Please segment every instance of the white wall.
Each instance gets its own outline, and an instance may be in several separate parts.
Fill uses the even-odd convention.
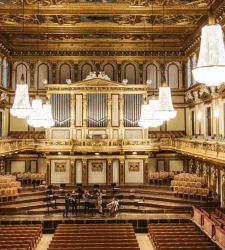
[[[51,183],[54,184],[64,184],[64,183],[68,184],[70,181],[70,162],[69,160],[65,160],[61,159],[63,160],[51,160]],[[65,172],[57,172],[55,171],[55,167],[57,163],[65,163]]]
[[[25,161],[11,161],[11,173],[16,172],[25,172]]]
[[[88,183],[90,184],[94,184],[94,183],[98,184],[102,184],[106,183],[106,160],[89,160],[88,163]],[[102,163],[103,165],[102,171],[93,171],[92,167],[94,163],[95,164],[97,163]]]
[[[125,183],[142,183],[144,182],[143,173],[143,160],[135,159],[129,159],[125,160]],[[136,162],[140,164],[140,166],[139,171],[129,171],[128,165],[132,162],[136,163]]]
[[[170,171],[183,171],[184,167],[183,164],[184,166],[183,160],[169,160],[169,167]]]
[[[119,166],[120,168],[119,160],[113,160],[113,183],[119,183]]]
[[[77,183],[81,184],[82,182],[82,160],[76,160],[75,166],[76,170],[76,183]]]

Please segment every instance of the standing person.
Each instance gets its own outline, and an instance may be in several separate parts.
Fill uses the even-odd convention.
[[[89,208],[91,200],[91,196],[89,192],[86,190],[83,196],[84,200],[84,207],[85,213],[88,213],[89,212]]]
[[[112,201],[113,202],[108,203],[107,206],[109,210],[110,216],[116,215],[118,211],[119,207],[119,203],[114,197]]]
[[[103,204],[103,194],[100,188],[97,193],[98,203],[98,210],[101,215],[103,211],[102,202]]]
[[[73,191],[70,198],[70,204],[72,209],[72,213],[74,216],[75,212],[77,216],[77,197],[75,191]]]
[[[70,206],[70,195],[68,192],[65,197],[65,211],[64,209],[63,217],[67,217],[68,219],[68,215]]]

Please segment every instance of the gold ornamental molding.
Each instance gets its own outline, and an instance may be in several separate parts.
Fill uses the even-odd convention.
[[[77,94],[84,93],[124,93],[128,94],[131,93],[142,94],[146,94],[148,86],[145,84],[124,84],[108,80],[98,78],[94,78],[96,79],[87,80],[69,84],[47,84],[46,87],[47,91],[47,95],[50,94],[57,94],[61,93],[64,94],[79,93]]]

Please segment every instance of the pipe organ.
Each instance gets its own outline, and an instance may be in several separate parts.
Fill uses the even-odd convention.
[[[87,100],[88,104],[87,108],[88,112],[87,113],[87,127],[107,127],[107,95],[105,94],[88,94],[88,98]]]
[[[58,127],[70,127],[71,114],[70,111],[70,95],[68,94],[53,94],[51,98],[52,102],[52,108],[53,118],[55,122],[55,126]]]
[[[96,138],[121,139],[131,138],[135,139],[143,139],[147,138],[143,128],[138,127],[138,123],[141,113],[141,106],[147,99],[147,86],[142,84],[125,84],[97,78],[70,84],[47,84],[47,94],[52,103],[53,115],[55,122],[55,126],[46,131],[46,137],[49,139],[74,139],[76,140]]]
[[[123,113],[124,111],[124,127],[138,127],[138,122],[140,118],[141,114],[141,106],[143,103],[143,95],[139,94],[125,94],[124,97],[123,101],[124,103],[124,108]]]

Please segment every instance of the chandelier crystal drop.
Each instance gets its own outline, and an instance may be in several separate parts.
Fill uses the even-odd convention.
[[[192,72],[195,80],[200,83],[206,84],[208,86],[218,86],[223,83],[225,83],[225,49],[223,33],[222,28],[219,24],[215,24],[215,18],[211,16],[209,19],[209,25],[207,25],[202,28],[201,37],[200,51],[197,66]]]
[[[164,84],[160,87],[159,92],[160,115],[163,119],[165,121],[175,118],[177,113],[174,109],[172,101],[171,92],[171,91],[170,87],[166,86]]]
[[[22,73],[20,84],[17,84],[16,87],[16,91],[13,105],[11,109],[10,108],[10,112],[12,116],[16,116],[18,118],[24,118],[28,117],[31,113],[32,110],[30,104],[28,90],[28,86],[25,82],[24,84],[24,76]]]
[[[142,105],[141,113],[141,117],[138,124],[142,127],[145,128],[154,128],[162,125],[163,121],[159,115],[159,101],[154,99],[149,101],[149,104]]]
[[[42,104],[42,100],[40,99],[35,99],[33,100],[32,101],[32,112],[28,119],[27,120],[28,125],[32,126],[36,128],[39,128],[44,126],[45,120],[43,110]]]
[[[50,128],[50,127],[54,126],[55,123],[53,118],[52,113],[51,104],[50,104],[47,103],[43,105],[43,112],[45,121],[44,124],[44,128]]]

